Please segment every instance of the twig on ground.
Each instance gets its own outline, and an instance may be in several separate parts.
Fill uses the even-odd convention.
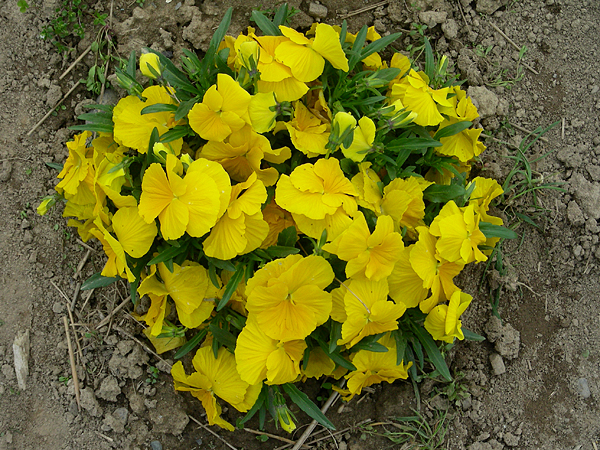
[[[515,124],[511,122],[510,125],[512,126],[518,130],[531,135],[536,133],[533,132],[525,128]],[[550,142],[548,140],[548,139],[542,136],[540,136],[539,139],[540,140],[546,143]]]
[[[276,435],[269,433],[251,429],[249,428],[244,428],[243,430],[250,433],[258,435],[263,435],[289,444],[292,445],[296,442],[295,441]],[[308,446],[303,444],[303,448],[311,448]]]
[[[82,312],[89,301],[94,291],[94,289],[90,289],[88,293],[86,298],[81,308],[81,310]]]
[[[75,339],[78,351],[78,359],[80,363],[83,358],[81,347],[79,343],[79,339],[78,334],[73,324],[75,323],[70,306],[71,300],[51,279],[50,282],[57,290],[63,297],[66,301],[66,308],[69,316],[70,322],[72,326],[73,332],[75,335]]]
[[[91,255],[91,251],[89,248],[86,253],[82,259],[79,263],[76,270],[75,274],[73,275],[73,279],[77,279],[81,276],[81,272],[90,255]]]
[[[81,284],[81,282],[78,282],[75,287],[72,299],[70,306],[70,311],[73,311],[80,292]]]
[[[216,437],[220,440],[231,449],[234,450],[238,450],[237,448],[232,445],[222,438],[222,437],[192,416],[188,415],[189,418],[201,427]]]
[[[472,31],[470,25],[467,21],[461,4],[460,0],[457,0],[457,2],[461,15],[469,33]]]
[[[518,146],[516,146],[513,144],[509,143],[509,142],[498,139],[490,135],[484,134],[486,133],[481,133],[481,135],[480,136],[486,139],[488,139],[501,144],[505,145],[510,148],[517,149],[518,149]]]
[[[79,244],[91,251],[95,253],[96,251],[96,250],[81,240],[81,239],[78,238],[76,239]]]
[[[72,92],[81,84],[81,79],[74,84],[74,85],[63,97],[59,102],[57,102],[47,114],[26,134],[26,136],[30,136],[48,117],[52,114],[59,105],[61,105],[64,100],[69,97]]]
[[[315,428],[319,423],[314,419],[298,440],[292,448],[292,450],[299,450],[305,442],[310,436]],[[325,403],[321,409],[321,413],[325,414],[332,404],[336,401],[339,396],[339,392],[332,392],[326,403]],[[344,381],[343,381],[340,387],[343,387]]]
[[[92,46],[90,45],[70,66],[64,71],[62,75],[60,75],[59,80],[61,80],[79,63],[91,50]]]
[[[69,354],[69,358],[70,362],[73,381],[76,401],[78,409],[78,411],[81,411],[79,383],[78,377],[72,345],[66,316],[63,316],[63,319],[66,336]]]
[[[380,2],[361,8],[349,13],[340,15],[338,17],[342,19],[343,19],[357,15],[362,13],[390,3],[390,0],[385,0]]]
[[[111,438],[97,431],[95,431],[95,433],[105,439],[110,442],[114,442],[114,439]]]
[[[133,340],[137,343],[146,351],[150,353],[161,361],[164,365],[170,369],[172,368],[172,365],[170,364],[159,355],[138,339],[134,336],[123,329],[115,325],[114,329],[121,333],[125,335],[129,338]]]
[[[494,24],[494,23],[490,22],[489,23],[497,32],[503,36],[505,40],[511,44],[517,51],[521,51],[521,47],[520,47],[513,41],[499,28]],[[521,64],[533,73],[537,75],[540,73],[527,64],[523,62],[521,62]]]
[[[561,133],[561,139],[564,140],[565,138],[565,128],[566,122],[565,118],[562,118]]]
[[[128,304],[130,300],[130,297],[128,297],[120,304],[106,317],[96,326],[96,330],[101,328],[109,322],[114,315],[115,314]]]

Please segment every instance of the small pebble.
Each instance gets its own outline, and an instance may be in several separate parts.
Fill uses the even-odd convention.
[[[492,353],[489,358],[494,374],[494,375],[498,376],[505,373],[506,372],[506,368],[502,358],[499,354],[495,353]]]
[[[591,395],[587,379],[585,378],[579,378],[577,381],[577,390],[580,395],[585,399],[589,398]]]
[[[162,450],[162,444],[158,441],[155,440],[150,443],[150,446],[152,450]]]

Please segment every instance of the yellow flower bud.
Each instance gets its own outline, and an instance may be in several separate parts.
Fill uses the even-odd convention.
[[[140,69],[143,75],[149,78],[156,79],[156,75],[149,68],[151,66],[154,72],[160,75],[161,73],[161,68],[158,54],[152,53],[145,53],[140,56]]]

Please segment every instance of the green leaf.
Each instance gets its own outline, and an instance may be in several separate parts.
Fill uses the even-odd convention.
[[[219,259],[206,256],[207,259],[209,263],[222,270],[226,270],[231,272],[235,272],[236,268],[231,261],[225,260],[221,260]]]
[[[396,364],[399,365],[404,361],[407,344],[407,339],[400,330],[394,330],[392,334],[396,342],[397,355]]]
[[[188,250],[187,246],[184,245],[179,247],[171,246],[161,252],[155,257],[150,260],[147,264],[149,266],[163,262],[169,261]]]
[[[239,425],[243,425],[252,418],[255,414],[264,404],[267,397],[267,390],[270,388],[265,384],[263,384],[261,391],[255,403],[245,416],[239,421]]]
[[[61,164],[49,162],[44,163],[49,167],[53,169],[58,170],[59,172],[63,170],[63,165]]]
[[[476,333],[471,331],[464,328],[462,328],[462,331],[465,339],[467,340],[481,342],[486,340],[486,338]]]
[[[419,150],[426,149],[432,147],[441,147],[442,145],[439,141],[429,138],[420,138],[413,137],[409,138],[399,138],[392,141],[386,145],[386,150],[388,150],[397,153],[401,150]]]
[[[136,54],[134,50],[131,51],[127,64],[126,71],[126,72],[131,78],[135,79],[136,77],[137,61]]]
[[[251,20],[254,21],[261,31],[266,35],[277,36],[281,36],[282,34],[278,27],[272,22],[262,13],[260,11],[254,10],[251,15]]]
[[[171,142],[184,137],[191,133],[191,127],[183,125],[179,125],[168,131],[161,136],[158,142],[165,143]]]
[[[86,121],[90,123],[98,123],[113,126],[112,114],[108,114],[104,112],[99,112],[97,113],[85,113],[78,116],[78,120]]]
[[[365,350],[373,352],[379,352],[384,353],[388,351],[388,348],[377,342],[383,334],[374,335],[368,336],[364,338],[348,350],[351,354],[360,350]]]
[[[434,135],[433,139],[438,140],[442,138],[449,137],[457,134],[468,128],[473,124],[469,121],[462,121],[442,128]]]
[[[122,278],[116,277],[108,277],[102,276],[100,272],[98,272],[91,276],[86,281],[82,283],[80,290],[89,290],[104,287],[109,285]]]
[[[424,35],[425,55],[425,73],[429,79],[430,83],[433,79],[435,74],[435,62],[433,53],[431,45],[428,38]]]
[[[232,294],[237,288],[240,283],[244,277],[245,264],[238,263],[235,271],[233,275],[227,284],[224,293],[217,306],[217,312],[223,309],[230,299]]]
[[[277,28],[280,25],[286,25],[286,24],[288,17],[288,7],[287,3],[283,3],[277,10],[274,16],[273,23]]]
[[[86,124],[77,125],[69,127],[70,130],[77,131],[87,131],[107,133],[113,133],[113,125],[102,124],[98,123],[88,123]]]
[[[216,323],[211,323],[208,328],[211,333],[215,339],[219,341],[219,343],[227,347],[231,350],[234,350],[236,346],[236,339],[234,335],[228,331],[219,327]]]
[[[179,349],[174,356],[175,359],[180,359],[192,350],[198,345],[199,345],[202,340],[207,333],[208,329],[203,329],[181,347]]]
[[[412,324],[412,328],[415,335],[423,346],[427,354],[434,366],[440,374],[446,381],[450,382],[453,380],[447,365],[431,335],[421,326],[416,324]]]
[[[189,100],[181,102],[175,113],[174,120],[178,121],[185,117],[191,109],[199,100],[197,97],[194,97]]]
[[[465,188],[462,186],[457,184],[447,185],[441,185],[435,184],[428,187],[423,193],[423,198],[431,202],[436,203],[446,203],[452,200],[459,198],[465,195]]]
[[[178,106],[173,104],[168,104],[159,103],[151,105],[150,105],[142,109],[140,113],[143,115],[147,114],[163,112],[175,112],[178,108]]]
[[[368,30],[365,24],[361,29],[357,35],[353,44],[352,49],[350,53],[351,55],[348,63],[349,65],[349,71],[352,71],[357,63],[364,58],[362,55],[364,50],[362,48],[364,44]]]
[[[512,230],[505,227],[485,222],[480,222],[479,227],[480,231],[488,238],[496,237],[506,239],[514,239],[518,238],[518,234]]]
[[[300,253],[300,249],[294,247],[276,246],[271,246],[265,250],[268,255],[273,258],[283,258],[289,255]]]
[[[298,407],[312,418],[325,427],[331,430],[335,430],[335,427],[314,403],[309,399],[307,395],[302,392],[294,385],[290,383],[287,383],[282,386],[284,391],[287,393],[290,398]]]
[[[401,33],[394,33],[389,35],[375,41],[369,44],[362,50],[361,55],[361,60],[362,60],[374,53],[379,51],[383,49],[396,40],[401,36]]]
[[[294,247],[298,239],[297,234],[296,228],[294,226],[290,226],[279,233],[277,245],[284,247]]]

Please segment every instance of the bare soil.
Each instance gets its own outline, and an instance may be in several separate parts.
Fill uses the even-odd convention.
[[[374,25],[382,34],[414,28],[413,24],[426,24],[436,52],[448,55],[481,110],[488,148],[477,171],[503,181],[513,166],[512,156],[530,130],[559,123],[524,154],[530,161],[551,153],[532,164],[534,180],[564,182],[564,191],[538,191],[542,213],[532,208],[531,195],[505,202],[498,212],[515,225],[515,211],[533,218],[536,226],[523,222],[516,228],[522,239],[504,244],[506,275],[491,271],[480,289],[483,264],[463,273],[458,283],[476,298],[463,320],[463,326],[488,338],[485,342],[459,342],[447,357],[457,381],[450,386],[430,379],[421,384],[418,403],[410,383],[380,386],[343,407],[336,403],[327,415],[343,433],[322,442],[323,448],[377,449],[408,448],[376,434],[399,429],[385,423],[418,411],[432,426],[444,418],[445,438],[439,448],[476,450],[525,449],[567,449],[596,450],[600,444],[600,278],[600,227],[600,60],[596,43],[600,32],[600,4],[595,0],[393,0],[387,4],[348,18],[349,31],[356,32],[363,24]],[[145,342],[136,323],[122,310],[100,329],[95,328],[124,298],[124,284],[77,295],[72,312],[81,351],[79,362],[83,410],[77,411],[63,321],[80,282],[103,266],[100,246],[84,247],[62,217],[60,207],[42,218],[34,212],[40,198],[53,190],[57,172],[45,163],[63,163],[68,154],[65,145],[80,105],[92,96],[80,85],[65,101],[65,109],[50,117],[28,137],[27,133],[95,63],[90,54],[61,81],[58,76],[89,46],[93,35],[91,21],[84,41],[72,40],[73,51],[63,56],[38,36],[61,2],[57,0],[35,0],[24,15],[13,0],[0,3],[0,116],[0,200],[0,257],[5,263],[0,279],[0,449],[156,449],[231,448],[188,418],[188,414],[205,424],[201,406],[193,397],[174,393],[166,366],[131,337]],[[245,30],[252,5],[241,1],[146,1],[142,9],[135,2],[115,0],[113,30],[122,57],[145,46],[172,53],[176,62],[183,48],[204,49],[227,7],[235,7],[231,34]],[[25,390],[18,386],[14,370],[13,340],[26,329],[30,332],[29,373]],[[249,431],[213,430],[235,448],[275,448],[285,444],[272,437],[262,444]],[[328,23],[340,23],[342,16],[375,2],[322,0]],[[299,11],[291,25],[306,28],[313,20],[309,2],[290,1]],[[489,288],[500,288],[499,320],[492,316]],[[417,42],[406,33],[396,45],[400,51]],[[107,14],[111,2],[98,2],[90,7]],[[315,385],[307,387],[315,396],[328,394]],[[518,52],[522,45],[528,48],[522,59]],[[225,413],[234,422],[237,413],[229,411]],[[369,429],[358,427],[367,421],[374,425]]]

